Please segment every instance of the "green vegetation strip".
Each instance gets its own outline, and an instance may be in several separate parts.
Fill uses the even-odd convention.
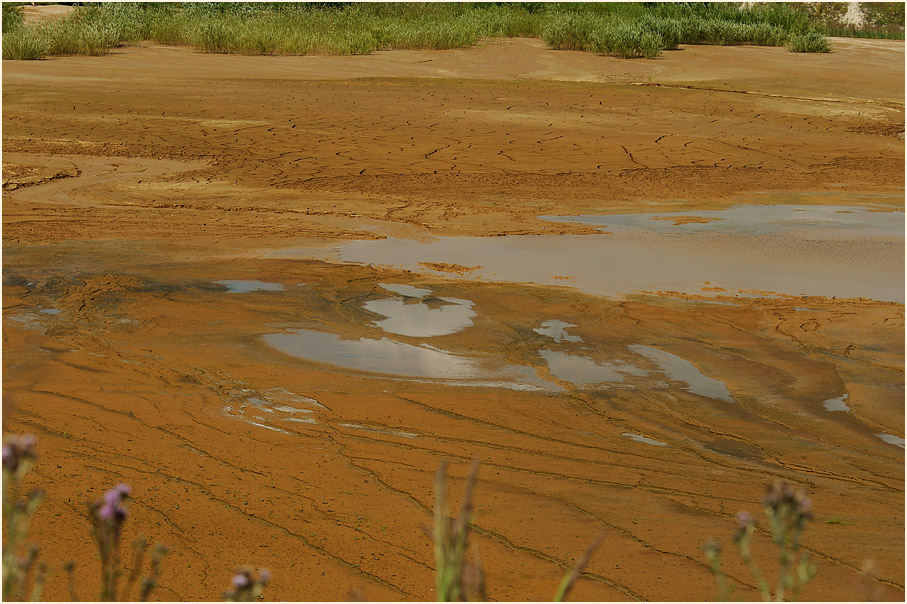
[[[882,3],[869,9],[870,27],[857,28],[840,25],[840,15],[827,7],[845,3],[818,3],[825,13],[797,3],[769,3],[744,6],[731,3],[280,3],[100,3],[79,5],[65,18],[25,25],[20,3],[2,3],[3,59],[36,59],[56,55],[102,55],[117,47],[147,41],[170,45],[184,45],[208,52],[252,55],[367,54],[375,50],[464,48],[474,45],[481,39],[511,37],[541,37],[551,48],[587,51],[623,58],[654,57],[681,44],[785,46],[793,52],[829,52],[828,33],[868,37],[903,37],[904,4]]]

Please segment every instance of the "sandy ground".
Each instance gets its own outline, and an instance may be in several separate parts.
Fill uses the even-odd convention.
[[[32,4],[23,6],[24,21],[28,24],[44,21],[52,21],[68,15],[74,10],[74,7],[67,5],[59,5],[51,4],[45,5]]]
[[[564,286],[457,279],[478,268],[438,263],[413,271],[320,258],[345,241],[396,237],[589,234],[593,227],[537,220],[540,215],[683,211],[674,227],[704,222],[695,213],[746,203],[831,203],[900,214],[904,195],[904,44],[837,39],[830,55],[794,55],[782,49],[686,47],[649,62],[546,50],[537,40],[509,40],[460,51],[384,52],[365,57],[233,57],[155,46],[119,50],[111,55],[3,63],[3,432],[37,434],[42,458],[32,476],[47,492],[31,531],[49,565],[78,559],[77,587],[90,598],[97,581],[84,504],[121,480],[134,488],[127,540],[141,533],[171,546],[158,598],[217,600],[238,563],[269,567],[275,575],[268,600],[432,600],[432,545],[419,526],[431,523],[432,477],[441,459],[451,459],[455,502],[470,459],[481,457],[474,539],[486,569],[490,599],[549,599],[566,569],[602,528],[608,535],[573,595],[582,600],[711,600],[718,592],[698,547],[713,536],[725,542],[725,565],[740,596],[757,598],[756,585],[730,546],[737,510],[757,512],[764,485],[779,476],[809,489],[816,514],[803,543],[818,563],[818,576],[801,596],[809,601],[904,597],[904,449],[876,435],[904,436],[904,305],[861,298],[746,296],[704,286],[702,295],[630,292],[608,299]],[[346,338],[425,344],[463,358],[535,368],[556,391],[382,376],[296,358],[267,345],[265,336],[312,329]],[[467,329],[431,338],[388,335],[362,305],[388,296],[381,284],[414,284],[438,297],[469,301],[476,315]],[[619,385],[580,386],[556,376],[540,354],[578,355],[597,363],[635,363],[640,373]],[[670,352],[726,385],[733,402],[702,396],[661,374],[638,346]],[[283,290],[228,294],[219,280],[258,280],[283,285]],[[557,341],[535,330],[553,318],[570,323],[576,340]],[[765,568],[773,567],[771,541],[761,529],[753,552]],[[48,582],[46,598],[67,597],[60,570]],[[849,411],[828,411],[824,403],[845,395]]]

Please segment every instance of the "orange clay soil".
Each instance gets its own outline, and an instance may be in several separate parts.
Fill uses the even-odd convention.
[[[469,460],[481,457],[474,532],[492,600],[545,599],[600,529],[608,535],[571,597],[587,600],[695,600],[715,598],[717,586],[698,548],[712,536],[725,543],[725,566],[740,597],[758,598],[754,581],[733,551],[734,513],[759,510],[763,486],[778,476],[809,489],[816,513],[803,541],[819,568],[803,599],[904,598],[904,451],[876,434],[904,435],[904,305],[863,299],[737,298],[711,284],[721,299],[663,293],[604,299],[565,288],[464,280],[476,267],[438,264],[447,276],[305,257],[278,259],[271,252],[285,248],[327,250],[345,240],[393,236],[591,233],[589,226],[539,221],[537,215],[677,211],[686,217],[748,201],[838,203],[896,211],[903,210],[904,43],[836,39],[830,55],[797,55],[778,48],[685,47],[648,62],[546,50],[540,41],[519,39],[455,51],[383,52],[363,57],[238,57],[156,46],[120,49],[110,55],[3,63],[3,433],[35,433],[41,454],[31,479],[46,491],[30,534],[53,569],[44,597],[68,598],[62,563],[77,560],[76,585],[83,599],[97,596],[97,569],[84,504],[120,481],[133,486],[126,541],[142,534],[171,546],[157,598],[217,600],[237,564],[269,567],[275,577],[265,597],[282,600],[431,600],[433,596],[433,547],[419,526],[431,523],[432,477],[441,459],[451,459],[453,503],[458,504]],[[559,393],[368,374],[295,358],[268,346],[263,337],[292,329],[432,346],[446,352],[532,367],[565,390]],[[389,295],[379,284],[411,284],[473,303],[473,326],[449,335],[421,338],[384,333],[362,304]],[[634,365],[648,372],[619,384],[577,387],[552,375],[540,354],[545,350]],[[702,397],[656,371],[653,360],[630,352],[632,344],[671,352],[726,385],[735,403]],[[242,279],[280,283],[281,290],[230,294],[213,281]],[[583,342],[557,341],[534,330],[551,318],[566,321]],[[760,529],[753,550],[764,569],[775,568],[770,538]],[[822,403],[846,393],[849,412],[829,412]]]

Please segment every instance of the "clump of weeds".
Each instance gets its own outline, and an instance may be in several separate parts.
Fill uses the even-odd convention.
[[[42,499],[41,491],[34,489],[23,495],[24,480],[36,457],[37,441],[32,435],[10,437],[3,446],[2,461],[3,485],[3,518],[6,532],[3,546],[2,593],[4,601],[22,600],[31,585],[29,597],[33,602],[40,599],[49,570],[46,564],[37,562],[39,550],[38,545],[26,543],[30,521]],[[163,559],[169,552],[168,547],[158,542],[152,548],[142,535],[131,544],[130,572],[126,572],[122,559],[124,555],[122,543],[123,531],[129,512],[126,503],[131,495],[130,486],[121,483],[106,492],[101,499],[88,504],[90,531],[96,545],[101,568],[99,601],[147,601],[158,584]],[[259,598],[270,579],[269,571],[262,568],[254,578],[251,569],[244,567],[236,570],[229,589],[223,595],[229,601],[251,601]],[[74,579],[76,564],[72,560],[61,567],[68,576],[68,590],[71,601],[80,601]],[[146,559],[150,558],[148,575],[140,575]]]
[[[816,568],[810,558],[809,553],[802,548],[801,539],[808,522],[812,518],[811,503],[805,492],[786,482],[778,480],[769,486],[762,501],[763,507],[768,523],[768,531],[778,552],[778,569],[774,589],[752,556],[751,549],[753,535],[757,528],[754,517],[748,512],[739,512],[737,516],[738,528],[732,538],[742,560],[754,578],[764,601],[779,601],[796,600],[804,586],[815,576]],[[702,550],[711,567],[718,583],[720,599],[725,601],[730,599],[732,590],[721,567],[721,548],[719,542],[711,541],[702,546]]]
[[[469,535],[473,509],[472,494],[477,481],[479,461],[473,460],[466,478],[464,493],[457,518],[450,517],[448,507],[447,472],[447,461],[442,462],[435,476],[434,484],[435,500],[433,529],[423,528],[433,541],[436,567],[436,596],[438,601],[486,601],[485,576],[477,546],[472,548],[472,561],[466,560],[469,547]],[[600,545],[605,535],[601,533],[564,578],[556,590],[554,601],[563,602],[579,578],[592,555]]]
[[[111,2],[76,6],[70,15],[53,21],[25,24],[20,6],[3,3],[3,59],[37,59],[52,55],[104,54],[117,47],[147,40],[161,44],[186,45],[208,52],[258,55],[367,54],[377,50],[465,48],[485,39],[522,36],[541,37],[551,48],[595,52],[622,58],[653,57],[680,44],[747,44],[783,46],[798,52],[827,52],[828,44],[820,17],[792,3],[762,3],[746,7],[728,3],[565,3],[543,2],[483,3],[355,3],[191,2],[185,3]],[[897,7],[867,8],[873,16],[871,23],[896,23]],[[903,38],[903,24],[884,26],[889,30]],[[845,35],[864,35],[866,27],[843,31]],[[872,35],[882,35],[880,27],[869,25]]]

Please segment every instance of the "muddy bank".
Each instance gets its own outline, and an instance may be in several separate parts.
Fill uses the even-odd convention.
[[[698,546],[715,535],[728,544],[737,510],[757,511],[765,482],[779,476],[809,488],[817,514],[804,540],[820,568],[804,599],[860,599],[860,580],[897,600],[904,594],[904,305],[877,294],[854,278],[904,241],[883,218],[903,219],[903,71],[889,56],[903,51],[903,43],[843,41],[826,57],[803,57],[778,49],[689,47],[655,61],[628,61],[547,51],[527,40],[446,53],[379,53],[372,57],[230,58],[167,48],[125,49],[111,56],[3,64],[4,433],[33,432],[42,456],[34,477],[48,493],[32,527],[45,560],[57,566],[80,551],[77,583],[83,598],[93,594],[95,570],[83,503],[123,480],[134,492],[128,539],[140,533],[171,545],[159,596],[170,599],[216,599],[238,563],[269,567],[275,576],[268,599],[342,599],[357,590],[368,599],[432,599],[433,551],[419,525],[430,523],[432,476],[441,458],[451,459],[455,500],[470,458],[483,460],[476,496],[476,538],[487,572],[489,597],[500,600],[549,598],[563,573],[602,527],[609,533],[573,596],[582,600],[711,599],[718,592]],[[689,232],[733,238],[731,220],[711,214],[746,204],[810,207],[850,222],[824,227],[824,252],[845,244],[855,254],[840,275],[855,289],[835,299],[815,292],[767,292],[745,272],[732,285],[710,282],[685,290],[660,277],[648,288],[623,287],[618,297],[582,289],[568,266],[542,278],[498,279],[482,259],[422,256],[410,266],[339,254],[345,246],[455,236],[608,238],[597,222],[539,220],[540,216],[621,215],[604,222],[613,239],[634,236],[640,257],[656,235],[620,232],[644,224],[665,242]],[[730,554],[725,565],[741,596],[758,595],[746,569]],[[773,566],[769,538],[760,532],[754,552],[765,567]],[[810,256],[815,269],[835,272],[840,253]],[[50,579],[47,598],[67,596],[62,573]],[[871,558],[878,576],[865,580],[859,570]],[[851,223],[863,221],[882,230],[862,232]],[[768,267],[785,259],[761,255]]]

